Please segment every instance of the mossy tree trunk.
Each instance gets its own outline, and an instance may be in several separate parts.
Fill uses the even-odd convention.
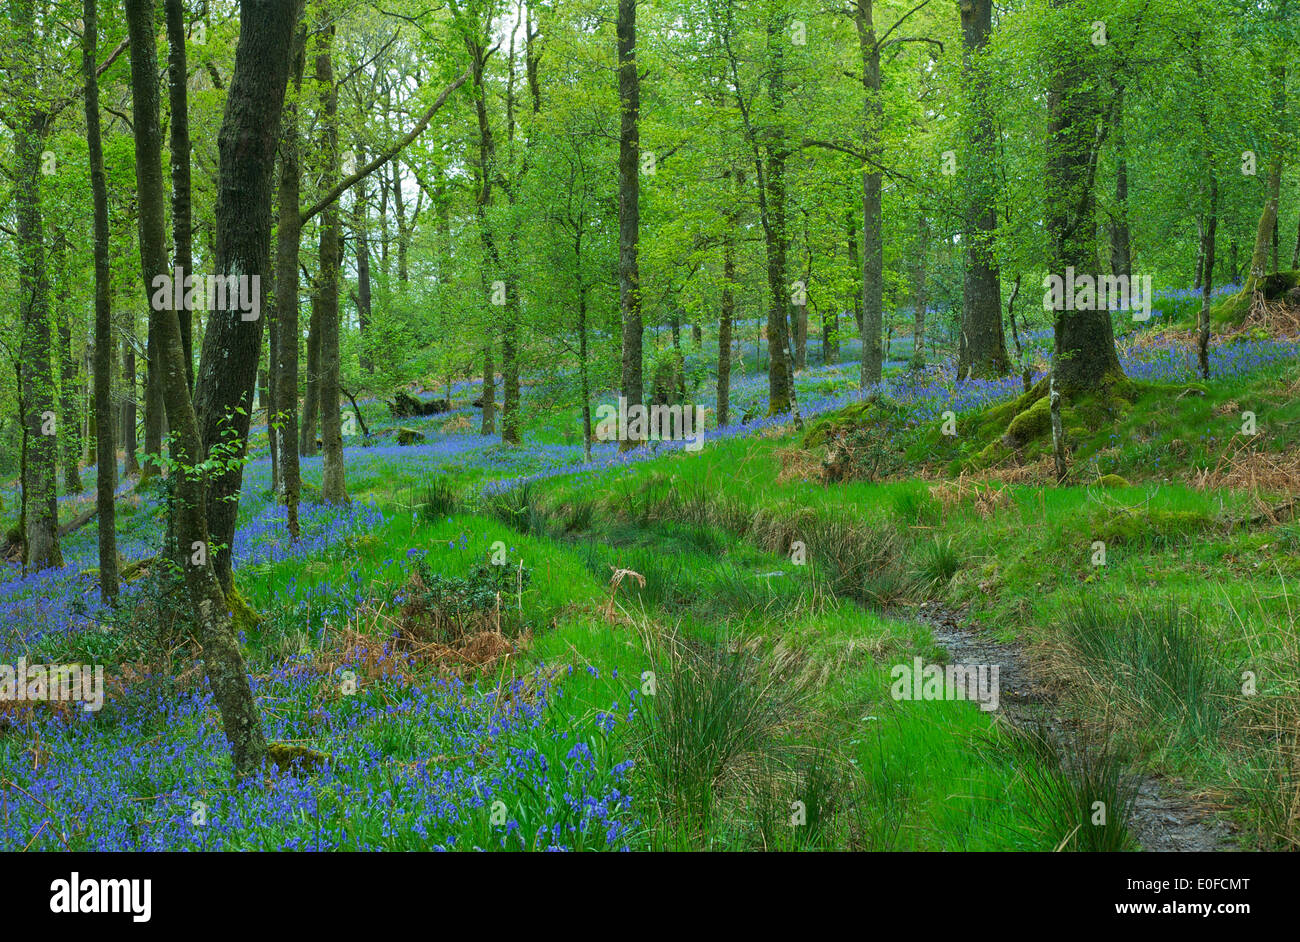
[[[962,337],[957,371],[959,378],[986,378],[1005,375],[1010,371],[1002,322],[1000,275],[993,245],[997,230],[996,201],[996,143],[988,95],[986,69],[980,59],[992,32],[992,0],[961,0],[960,13],[963,37],[963,81],[970,106],[970,155],[961,165],[965,204],[964,236],[967,258],[963,280]]]
[[[1205,261],[1201,292],[1202,292],[1198,326],[1198,367],[1203,379],[1209,379],[1208,347],[1210,336],[1210,305],[1215,257],[1218,208],[1218,183],[1216,174],[1211,164],[1209,175],[1209,204],[1207,220],[1202,240],[1202,253]]]
[[[119,591],[119,579],[115,527],[116,452],[111,415],[111,373],[113,356],[111,312],[108,201],[102,144],[96,71],[97,53],[97,0],[83,0],[83,54],[84,100],[93,213],[94,297],[94,431],[96,455],[96,496],[100,592],[105,603],[116,599]]]
[[[619,302],[622,324],[620,389],[629,406],[641,404],[644,398],[643,356],[643,333],[639,273],[639,232],[640,210],[639,174],[640,149],[639,142],[640,79],[637,69],[636,42],[636,16],[637,0],[617,0],[616,31],[620,117],[618,170],[618,195],[619,243],[618,266]],[[638,443],[625,433],[620,445],[620,450],[628,450]]]
[[[51,357],[53,347],[49,303],[49,289],[41,192],[42,154],[52,118],[32,100],[14,102],[18,112],[13,120],[15,232],[18,252],[20,343],[19,384],[25,447],[22,475],[24,506],[24,561],[29,572],[62,565],[57,519],[57,434],[49,425],[56,413],[56,392]],[[10,12],[24,48],[18,53],[21,82],[35,96],[37,41],[32,0],[15,0]]]
[[[1280,190],[1284,159],[1284,143],[1281,129],[1284,125],[1286,108],[1286,71],[1284,65],[1278,65],[1273,68],[1274,131],[1270,136],[1271,153],[1265,184],[1265,201],[1257,227],[1256,236],[1246,283],[1243,287],[1243,293],[1249,295],[1254,292],[1257,282],[1268,273],[1270,248],[1273,244],[1277,225]]]
[[[913,349],[909,365],[912,370],[919,370],[925,366],[925,353],[924,349],[926,320],[926,310],[928,302],[927,289],[927,259],[929,247],[929,226],[925,211],[918,211],[917,246],[912,271],[914,299]]]
[[[862,169],[862,230],[863,246],[862,273],[861,364],[859,382],[862,389],[880,382],[883,374],[883,231],[882,208],[883,176],[879,168],[882,152],[880,137],[883,118],[880,71],[880,46],[874,29],[872,0],[855,0],[854,19],[858,35],[864,97],[861,121],[862,147],[867,158]]]
[[[282,122],[280,148],[279,214],[277,234],[276,291],[276,346],[272,368],[277,375],[274,391],[274,434],[279,442],[278,461],[279,478],[277,485],[286,508],[286,523],[291,539],[296,541],[300,534],[298,512],[301,490],[301,477],[298,442],[299,340],[299,261],[301,242],[300,206],[299,99],[305,62],[306,25],[301,22],[295,34],[292,65],[293,89],[287,94]]]
[[[1046,152],[1046,223],[1056,275],[1063,278],[1069,268],[1077,275],[1097,276],[1098,258],[1096,235],[1094,181],[1101,142],[1102,113],[1097,96],[1095,47],[1077,38],[1086,35],[1086,12],[1077,0],[1051,0],[1061,22],[1048,53],[1049,81],[1047,100],[1049,120]],[[1123,373],[1118,359],[1110,313],[1104,304],[1093,304],[1084,310],[1073,310],[1073,303],[1054,313],[1054,378],[1058,392],[1068,398],[1078,392],[1098,389]]]
[[[318,285],[320,300],[319,322],[320,330],[319,366],[320,370],[319,404],[322,447],[322,469],[321,500],[328,503],[347,503],[339,400],[340,342],[339,282],[341,263],[341,232],[338,202],[334,201],[321,212]],[[321,132],[320,151],[323,188],[328,189],[336,185],[340,175],[340,161],[338,137],[338,91],[332,67],[332,49],[335,27],[329,24],[318,31],[319,48],[315,59],[317,81],[321,91],[320,118]]]
[[[243,0],[240,5],[240,36],[218,144],[220,155],[216,208],[215,275],[248,279],[250,290],[258,292],[258,311],[267,309],[262,277],[269,262],[273,176],[284,98],[288,81],[300,0],[266,3]],[[254,385],[262,346],[263,318],[246,319],[238,304],[208,313],[194,399],[205,455],[221,444],[239,457],[246,451]],[[216,549],[216,570],[224,589],[231,586],[230,546],[233,541],[243,469],[242,461],[230,461],[211,481],[207,491],[207,515]]]
[[[150,302],[156,288],[155,279],[169,275],[165,221],[166,201],[162,160],[162,136],[160,119],[159,80],[152,5],[136,0],[130,0],[126,6],[130,53],[136,187],[138,211],[137,224],[142,283],[138,296],[143,297],[148,313],[147,367],[145,389],[145,457],[142,479],[159,472],[155,458],[160,457],[163,419],[162,382],[157,331],[160,314]]]

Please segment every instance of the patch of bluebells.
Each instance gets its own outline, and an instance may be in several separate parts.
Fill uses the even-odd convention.
[[[408,685],[380,680],[351,696],[331,696],[339,676],[318,674],[303,660],[291,660],[269,675],[251,678],[270,740],[309,741],[332,759],[313,773],[268,771],[232,787],[228,751],[206,684],[182,692],[142,683],[95,715],[78,711],[68,720],[46,711],[21,721],[22,740],[41,742],[42,762],[17,761],[18,737],[11,735],[0,743],[10,785],[1,785],[0,847],[11,849],[117,851],[178,850],[446,850],[496,846],[511,849],[626,849],[637,825],[626,789],[631,762],[617,761],[609,741],[612,725],[599,722],[560,731],[557,724],[579,722],[565,712],[562,690],[542,668],[502,690],[482,691],[455,678]],[[493,803],[499,800],[506,805],[506,824],[492,825]],[[401,741],[411,744],[396,758],[390,744]],[[576,745],[550,747],[561,739]]]

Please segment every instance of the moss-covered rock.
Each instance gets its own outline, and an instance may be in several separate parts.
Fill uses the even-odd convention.
[[[1028,408],[1016,415],[1008,424],[1004,439],[1006,444],[1016,447],[1022,447],[1046,434],[1050,434],[1051,423],[1050,404],[1049,398],[1045,396],[1036,401]]]
[[[1096,482],[1098,486],[1106,488],[1118,488],[1130,486],[1129,482],[1121,476],[1116,474],[1107,474],[1100,477]]]
[[[1092,519],[1092,537],[1114,545],[1148,542],[1154,545],[1162,545],[1183,539],[1187,536],[1199,532],[1212,523],[1212,517],[1205,511],[1181,511],[1146,509],[1131,509]]]
[[[310,772],[317,771],[331,760],[329,755],[297,744],[270,743],[267,750],[269,758],[274,762],[281,772],[293,771]]]

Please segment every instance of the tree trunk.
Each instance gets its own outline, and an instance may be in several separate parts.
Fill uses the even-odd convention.
[[[408,254],[410,239],[410,233],[406,220],[405,205],[402,190],[400,163],[393,161],[393,198],[397,224],[397,235],[398,281],[402,284],[408,283]]]
[[[1216,237],[1218,206],[1218,190],[1217,175],[1210,165],[1210,202],[1208,219],[1202,241],[1202,250],[1205,260],[1198,328],[1198,365],[1202,378],[1209,380],[1208,348],[1210,336],[1210,302],[1216,246]]]
[[[1297,229],[1297,236],[1296,243],[1291,263],[1291,269],[1294,270],[1300,268],[1300,212],[1297,215],[1298,222]]]
[[[481,434],[490,435],[494,433],[495,427],[495,409],[496,379],[494,356],[493,341],[490,333],[484,350],[484,362],[482,392],[481,398],[482,406],[482,415]]]
[[[913,268],[914,304],[913,349],[909,365],[912,370],[921,370],[925,365],[924,343],[925,339],[926,311],[928,302],[927,291],[927,260],[929,245],[929,233],[928,220],[923,212],[918,212],[918,246]]]
[[[96,74],[97,52],[97,0],[83,0],[83,55],[84,99],[93,211],[95,288],[94,295],[94,391],[96,467],[96,495],[100,595],[106,603],[115,600],[120,590],[115,531],[116,452],[111,418],[101,421],[97,418],[111,416],[111,370],[113,355],[112,343],[108,205],[99,113],[99,100]]]
[[[173,237],[173,266],[186,276],[192,276],[192,238],[190,140],[188,120],[185,15],[183,0],[164,0],[164,6],[168,44],[168,80],[170,111],[170,131]],[[181,309],[178,313],[188,386],[193,387],[192,311]]]
[[[857,227],[858,209],[851,206],[846,212],[847,240],[847,249],[854,285],[851,295],[851,308],[858,331],[861,337],[863,324],[863,302],[864,294],[862,286],[863,265],[857,238]]]
[[[1003,330],[999,271],[993,247],[997,229],[996,206],[996,143],[990,108],[985,67],[980,60],[992,31],[992,0],[966,0],[960,9],[963,38],[963,77],[971,110],[971,155],[962,164],[965,204],[965,240],[967,259],[963,283],[962,342],[957,371],[958,379],[989,378],[1005,375],[1010,369]]]
[[[22,470],[24,508],[25,564],[29,572],[62,565],[57,530],[57,441],[51,423],[56,414],[56,393],[51,360],[52,344],[41,194],[41,157],[51,118],[30,101],[14,101],[14,195],[19,278],[18,285],[21,334],[19,384],[26,449]],[[16,0],[11,6],[16,32],[27,50],[35,51],[37,40],[31,0]],[[33,91],[38,85],[30,56],[22,56],[20,82]]]
[[[883,372],[882,332],[883,328],[883,264],[882,173],[878,170],[882,153],[880,138],[883,115],[880,76],[880,51],[873,24],[873,0],[856,0],[855,17],[863,73],[862,78],[864,95],[861,131],[864,151],[868,159],[864,164],[862,172],[863,241],[861,351],[860,388],[864,389],[881,381]]]
[[[1046,163],[1046,201],[1045,224],[1051,245],[1055,276],[1063,278],[1071,267],[1077,276],[1086,274],[1096,278],[1097,256],[1093,184],[1099,143],[1097,130],[1101,119],[1095,88],[1082,58],[1093,47],[1075,40],[1072,27],[1056,43],[1051,56],[1047,102],[1049,118]],[[1115,346],[1111,316],[1105,305],[1093,304],[1090,310],[1059,310],[1054,312],[1054,375],[1057,392],[1068,397],[1080,391],[1100,388],[1106,380],[1123,376]],[[1076,0],[1051,0],[1054,7],[1063,12],[1067,21],[1076,17]]]
[[[794,312],[794,348],[795,352],[794,363],[797,370],[805,370],[807,363],[807,342],[809,318],[808,311],[808,294],[811,284],[811,250],[807,243],[807,234],[805,230],[805,267],[802,280],[802,291],[796,300]]]
[[[301,491],[301,477],[298,443],[299,269],[301,235],[300,210],[300,170],[298,106],[305,60],[306,25],[300,24],[295,34],[292,70],[294,87],[285,104],[280,145],[279,218],[277,234],[276,304],[276,347],[273,368],[276,372],[274,430],[278,442],[279,480],[280,493],[286,508],[286,523],[291,539],[296,542],[300,535],[298,511]]]
[[[1257,280],[1267,274],[1270,246],[1276,229],[1283,167],[1283,138],[1281,133],[1275,131],[1270,140],[1272,151],[1266,183],[1266,196],[1265,203],[1258,225],[1245,292],[1253,292]],[[1275,127],[1281,125],[1285,120],[1286,102],[1285,86],[1286,75],[1284,66],[1278,66],[1273,69],[1274,89],[1273,99]]]
[[[131,337],[123,338],[122,361],[122,375],[123,398],[120,411],[120,420],[124,452],[124,472],[127,476],[136,474],[139,470],[137,454],[138,447],[137,434],[137,401],[136,397],[137,383],[135,355]]]
[[[340,343],[339,278],[341,258],[339,210],[337,201],[332,203],[322,212],[319,253],[320,333],[319,363],[320,369],[319,409],[323,449],[321,498],[324,503],[347,503],[339,399]],[[322,160],[322,186],[327,189],[335,185],[339,177],[338,128],[337,110],[338,92],[334,80],[331,49],[335,28],[331,25],[323,32],[316,58],[316,79],[321,88]]]
[[[368,232],[368,190],[365,178],[358,182],[354,201],[353,224],[357,272],[357,301],[359,332],[359,364],[363,373],[368,374],[374,370],[368,347],[370,340],[369,329],[371,317],[372,297]],[[365,164],[364,150],[359,143],[356,152],[358,165]]]
[[[622,323],[621,392],[629,407],[642,403],[644,398],[643,365],[643,336],[639,276],[639,121],[640,93],[636,51],[636,16],[637,0],[618,0],[616,27],[620,110],[619,159],[619,249],[618,268],[620,311]],[[619,449],[628,450],[639,443],[625,433]]]
[[[190,565],[185,566],[185,581],[198,628],[206,676],[221,716],[236,773],[242,776],[259,768],[266,758],[266,745],[260,720],[230,616],[226,594],[214,568],[215,555],[206,522],[203,475],[197,469],[206,454],[189,394],[178,312],[164,308],[155,312],[159,373],[173,438],[173,453],[177,466],[173,509],[180,546],[191,548]],[[141,117],[140,108],[157,90],[135,84],[148,70],[144,60],[152,58],[154,46],[151,0],[127,0],[128,26],[131,32],[132,72],[136,121],[138,173],[148,169],[147,135],[157,132],[157,123]],[[251,104],[237,90],[246,88],[249,69],[264,75],[275,70],[265,56],[250,55],[249,33],[264,29],[275,39],[277,34],[256,16],[253,3],[242,3],[240,60],[233,80],[228,114]],[[230,234],[221,229],[223,214],[219,211],[218,245],[226,248]],[[150,244],[147,257],[165,253],[158,224],[159,249]],[[233,185],[223,165],[222,190]],[[142,222],[142,240],[148,227]],[[223,152],[232,146],[228,137]],[[157,166],[161,190],[161,164]],[[146,208],[142,193],[142,219]]]
[[[307,378],[303,407],[303,417],[300,432],[300,456],[311,457],[317,455],[317,424],[319,408],[320,372],[320,302],[319,291],[313,286],[311,295],[306,357]]]
[[[252,393],[262,342],[262,308],[265,300],[260,279],[268,263],[275,154],[300,2],[294,0],[278,3],[259,3],[243,0],[235,67],[219,137],[220,169],[216,208],[215,274],[247,280],[258,317],[233,304],[225,310],[209,310],[195,392],[195,407],[205,454],[221,444],[231,457],[241,457],[246,451]],[[235,460],[209,482],[207,516],[216,550],[216,571],[224,589],[231,585],[230,546],[233,540],[243,465]]]
[[[593,435],[591,409],[591,394],[589,376],[587,314],[587,289],[581,269],[582,261],[580,247],[576,252],[578,264],[578,318],[580,393],[582,398],[584,459],[589,463],[592,459],[592,445]]]
[[[1128,176],[1127,143],[1125,129],[1125,88],[1122,84],[1117,86],[1116,93],[1114,138],[1116,151],[1115,214],[1111,222],[1111,273],[1118,276],[1132,277],[1132,258],[1130,229],[1128,215]]]
[[[716,405],[718,428],[725,427],[729,422],[729,396],[730,392],[732,329],[735,307],[735,252],[733,220],[729,220],[723,236],[723,281],[721,297],[721,308],[718,338],[717,394]]]
[[[66,494],[79,494],[82,489],[79,465],[82,451],[81,430],[81,409],[78,400],[79,389],[76,360],[73,356],[70,318],[66,302],[59,305],[58,324],[60,362],[60,437]],[[66,274],[61,264],[56,268],[62,280]]]
[[[160,470],[155,458],[160,457],[164,406],[157,326],[159,313],[152,301],[158,279],[168,276],[165,219],[166,198],[163,178],[158,69],[152,4],[132,0],[127,5],[127,24],[129,36],[137,202],[138,206],[137,224],[144,297],[148,311],[148,325],[145,415],[145,464],[141,476],[148,477]]]

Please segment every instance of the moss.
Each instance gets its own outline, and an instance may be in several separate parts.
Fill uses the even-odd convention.
[[[867,427],[885,425],[900,413],[897,406],[881,398],[873,397],[861,402],[851,404],[820,419],[805,432],[802,442],[803,448],[814,448],[825,444],[842,433]]]
[[[1114,546],[1148,541],[1159,546],[1201,531],[1213,520],[1206,511],[1172,511],[1147,509],[1122,512],[1103,519],[1095,517],[1091,524],[1094,537]]]
[[[1005,439],[1009,445],[1022,446],[1050,432],[1051,425],[1050,402],[1049,398],[1045,396],[1036,401],[1027,409],[1017,414],[1008,424]]]
[[[425,435],[418,430],[405,427],[399,429],[397,436],[397,441],[399,445],[408,446],[425,440]]]
[[[297,744],[271,743],[267,748],[268,755],[282,773],[292,770],[310,772],[318,770],[330,760],[330,755]]]
[[[237,636],[241,633],[245,633],[258,627],[264,619],[251,605],[243,595],[235,587],[227,595],[227,601],[230,608],[233,630]]]
[[[133,581],[146,573],[155,561],[157,557],[149,557],[132,562],[122,567],[120,572],[120,576],[123,581]]]
[[[981,441],[997,436],[1001,437],[1011,422],[1019,415],[1028,410],[1037,402],[1047,397],[1049,387],[1048,378],[1043,378],[1026,392],[1013,401],[1000,404],[989,409],[977,418],[974,436]]]
[[[1098,486],[1109,488],[1117,488],[1130,486],[1128,481],[1120,475],[1114,474],[1107,474],[1100,477],[1096,482]]]

